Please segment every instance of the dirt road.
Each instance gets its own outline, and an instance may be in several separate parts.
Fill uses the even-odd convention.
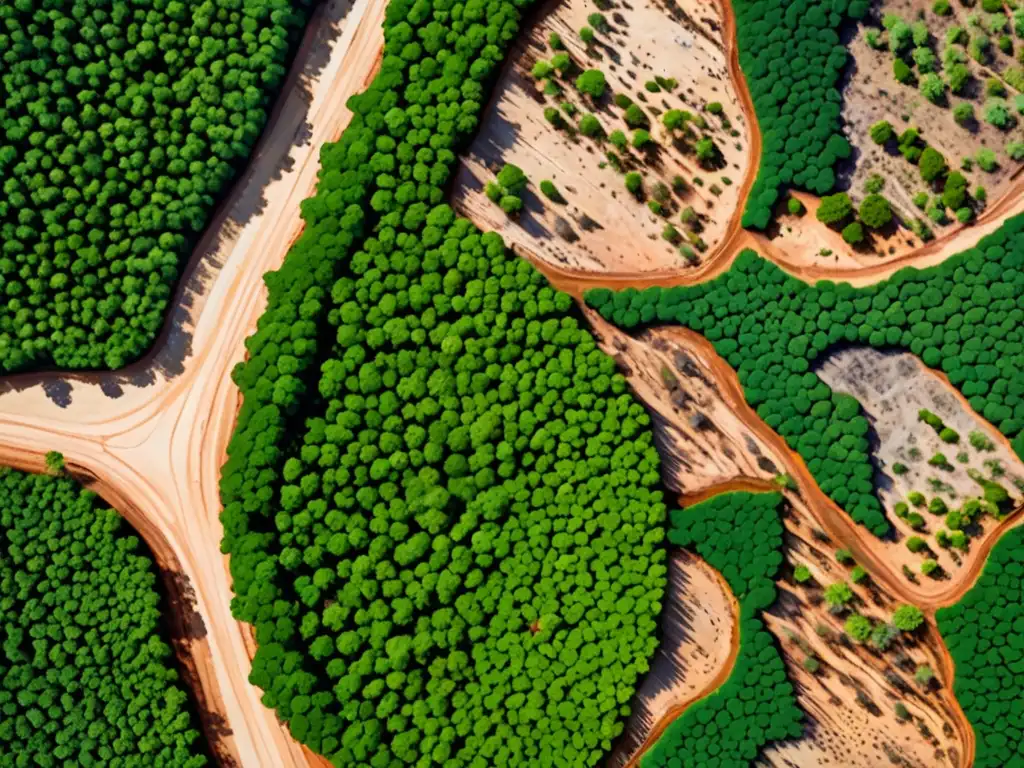
[[[239,395],[228,374],[244,353],[244,342],[266,304],[262,274],[279,266],[291,242],[301,232],[300,202],[312,194],[317,179],[320,146],[336,139],[351,117],[345,101],[370,81],[382,48],[385,0],[331,0],[319,7],[310,23],[281,97],[245,174],[215,216],[186,271],[164,333],[146,360],[116,373],[6,377],[0,399],[0,462],[27,470],[42,470],[45,451],[60,450],[74,473],[83,478],[138,529],[177,588],[171,599],[189,646],[185,663],[199,683],[197,692],[212,748],[230,764],[255,768],[290,768],[327,763],[302,750],[260,700],[260,692],[248,683],[251,641],[248,627],[230,619],[231,594],[226,558],[220,551],[218,481],[225,448],[233,428]]]

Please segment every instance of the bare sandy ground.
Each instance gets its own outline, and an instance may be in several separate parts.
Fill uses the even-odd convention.
[[[714,371],[704,360],[676,342],[671,333],[662,329],[654,329],[637,338],[630,337],[588,310],[587,318],[603,350],[615,359],[619,369],[655,417],[655,435],[662,462],[662,476],[667,488],[691,496],[705,489],[716,488],[736,477],[755,478],[770,482],[780,471],[781,463],[770,447],[731,410],[718,391]]]
[[[790,567],[803,563],[812,570],[814,581],[800,586],[787,577],[778,580],[779,598],[765,616],[767,627],[776,635],[800,704],[808,716],[805,738],[770,746],[761,757],[773,766],[834,766],[838,768],[874,768],[891,762],[913,768],[957,767],[964,765],[974,741],[951,694],[951,681],[943,665],[944,648],[935,633],[923,631],[897,640],[884,652],[846,640],[842,625],[849,614],[833,615],[822,600],[823,587],[838,581],[848,581],[855,591],[855,610],[878,624],[888,621],[899,602],[879,583],[851,584],[848,567],[836,562],[833,551],[843,543],[823,540],[807,501],[788,493],[789,510],[785,516],[787,557]],[[913,681],[914,670],[924,664],[935,670],[937,683],[924,689]],[[904,722],[894,712],[897,701],[907,707],[912,717]],[[802,666],[809,656],[821,664],[814,674]]]
[[[631,701],[632,714],[621,737],[605,763],[608,768],[614,768],[634,764],[646,746],[654,743],[667,726],[692,703],[707,695],[727,679],[732,670],[738,648],[737,603],[721,575],[700,558],[684,550],[674,549],[668,560],[669,584],[660,621],[662,640],[650,668]]]
[[[577,34],[597,8],[584,0],[565,0],[549,4],[510,58],[478,135],[463,162],[453,195],[454,206],[484,229],[500,232],[508,244],[547,263],[596,272],[662,271],[687,265],[674,246],[662,238],[662,229],[669,220],[683,233],[678,211],[689,206],[701,217],[700,236],[711,251],[723,242],[743,194],[743,181],[757,160],[751,149],[742,100],[731,80],[723,24],[717,4],[699,0],[663,5],[655,0],[613,3],[605,13],[611,28],[587,48]],[[583,113],[594,112],[608,134],[617,129],[633,134],[608,96],[597,106],[582,98],[569,78],[562,81],[566,92],[560,97],[545,97],[530,72],[536,60],[549,61],[554,53],[547,44],[549,33],[557,31],[579,68],[598,68],[607,76],[609,92],[628,95],[648,113],[659,152],[645,160],[636,149],[621,153],[628,168],[643,173],[648,196],[658,181],[671,188],[673,177],[680,174],[688,184],[685,192],[671,196],[672,216],[658,217],[624,188],[623,175],[604,162],[604,153],[612,146],[555,127],[544,118],[544,108],[572,103],[578,114],[562,118],[575,125]],[[674,145],[658,116],[673,107],[703,116],[724,160],[724,167],[709,171],[698,165],[695,155]],[[506,162],[520,166],[532,182],[524,198],[525,208],[517,220],[510,218],[484,195],[484,188]],[[647,93],[643,85],[657,75],[677,79],[680,85],[672,92]],[[562,205],[542,196],[537,186],[543,178],[552,181],[566,200]],[[705,104],[720,102],[730,127],[719,117],[703,112]]]
[[[877,461],[876,486],[892,523],[900,532],[888,555],[895,566],[906,565],[917,574],[923,554],[912,555],[905,547],[905,538],[916,534],[929,540],[934,559],[949,573],[970,564],[973,553],[963,554],[939,548],[934,542],[934,532],[944,527],[944,518],[917,509],[926,520],[926,529],[917,532],[891,512],[896,503],[907,500],[907,494],[916,490],[928,498],[941,497],[950,509],[958,509],[968,498],[981,498],[982,488],[966,474],[971,469],[1000,483],[1019,506],[1022,497],[1013,480],[1024,478],[1024,466],[999,432],[954,395],[948,384],[909,353],[882,352],[868,347],[847,348],[829,357],[817,372],[836,391],[852,394],[860,401],[878,438],[872,452]],[[918,410],[929,409],[960,434],[959,444],[943,443],[932,428],[918,419]],[[983,516],[972,536],[972,550],[1001,527],[994,518]],[[980,451],[970,446],[969,435],[975,431],[983,432],[992,443],[992,450]],[[937,468],[926,462],[939,452],[948,458],[948,468]],[[997,462],[1006,475],[994,477],[991,461]],[[906,474],[896,474],[892,467],[899,462],[908,468]],[[944,484],[940,491],[933,487],[932,479]]]
[[[220,209],[187,270],[172,314],[154,352],[140,363],[116,373],[9,377],[0,399],[0,461],[32,471],[42,470],[45,451],[60,450],[73,473],[84,478],[140,531],[160,563],[191,596],[172,595],[172,602],[190,614],[186,665],[194,670],[207,733],[213,749],[231,764],[267,768],[326,764],[302,750],[260,700],[260,692],[247,681],[250,662],[249,629],[230,618],[231,593],[226,558],[220,552],[218,477],[238,405],[238,393],[228,374],[244,353],[243,343],[266,304],[262,274],[279,266],[291,242],[301,232],[300,202],[311,194],[316,183],[320,146],[337,138],[351,116],[344,103],[370,80],[383,43],[384,0],[333,0],[317,9],[286,86],[247,172]]]

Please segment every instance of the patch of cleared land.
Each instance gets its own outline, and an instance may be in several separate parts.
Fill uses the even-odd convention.
[[[765,620],[778,640],[802,705],[809,718],[805,738],[770,748],[763,758],[775,766],[823,766],[875,768],[897,758],[904,766],[958,766],[970,737],[952,704],[944,656],[934,634],[922,630],[895,638],[885,650],[855,643],[844,635],[843,625],[852,610],[870,619],[874,625],[887,623],[899,603],[869,576],[859,583],[853,583],[853,563],[839,564],[834,553],[846,545],[822,529],[819,521],[832,519],[829,510],[812,510],[816,495],[787,493],[788,511],[785,517],[788,566],[778,584],[780,598]],[[613,354],[633,387],[657,418],[667,485],[698,495],[702,490],[761,483],[767,485],[786,464],[774,447],[751,430],[744,409],[735,407],[732,392],[724,392],[700,345],[693,345],[676,329],[653,329],[634,339],[594,319],[598,337],[608,353]],[[612,765],[621,766],[657,720],[641,708],[620,742]],[[848,610],[832,614],[822,598],[825,586],[845,580],[857,596]],[[705,676],[687,667],[685,679],[674,678],[676,685],[693,691]],[[938,681],[922,686],[913,680],[919,666],[931,667]],[[796,565],[809,567],[813,580],[800,585],[792,578]],[[872,540],[885,557],[907,549]],[[708,430],[694,429],[690,420],[699,413]],[[662,625],[668,639],[676,629],[670,621]],[[897,715],[896,703],[907,708],[906,720]],[[666,612],[675,610],[671,595],[666,601]],[[652,684],[663,691],[660,673]],[[680,461],[679,455],[700,460]]]
[[[938,497],[944,509],[959,510],[966,501],[983,497],[983,487],[968,474],[999,483],[1012,498],[1003,506],[1008,510],[1020,504],[1024,482],[1024,466],[996,430],[971,410],[947,383],[909,353],[883,352],[867,347],[847,348],[830,355],[817,372],[834,390],[851,394],[860,401],[877,439],[872,447],[876,466],[875,484],[891,521],[898,531],[895,542],[886,544],[889,560],[916,580],[943,579],[965,565],[971,554],[953,547],[941,547],[936,540],[938,530],[950,531],[944,511],[933,512],[929,506],[908,504],[908,512],[920,515],[916,531],[906,516],[898,517],[894,509],[916,491],[923,495],[929,504]],[[983,514],[972,524],[964,526],[968,547],[978,550],[977,541],[992,536],[999,523],[992,515]],[[922,408],[936,415],[958,438],[943,442],[938,431],[918,418]],[[907,550],[907,543],[913,535],[927,540],[928,548],[916,554]],[[927,557],[935,560],[942,567],[930,576],[921,575],[921,564]],[[940,454],[946,458],[944,463],[933,460]]]
[[[1011,12],[984,13],[979,4],[970,9],[957,2],[950,3],[951,13],[943,17],[932,12],[933,0],[887,0],[879,5],[878,17],[897,16],[907,25],[922,24],[929,36],[924,45],[917,45],[912,36],[900,55],[913,69],[913,80],[900,84],[894,76],[895,53],[890,50],[893,34],[881,26],[861,26],[849,47],[855,64],[843,93],[845,129],[857,155],[849,193],[858,204],[865,197],[864,184],[876,173],[886,181],[882,192],[893,204],[905,222],[921,217],[937,235],[958,223],[950,210],[945,224],[934,221],[912,199],[921,192],[928,193],[930,202],[936,200],[935,190],[922,179],[920,168],[898,152],[896,140],[879,147],[869,136],[871,126],[882,119],[890,122],[897,133],[913,127],[920,131],[921,141],[942,153],[952,169],[960,170],[968,179],[971,192],[984,185],[989,200],[995,201],[1008,191],[1011,178],[1022,165],[1007,154],[1007,144],[1024,139],[1024,131],[1017,122],[1014,101],[1018,91],[1003,77],[1013,70],[1024,73],[1014,58],[1013,48],[1022,49],[1020,38],[1014,38]],[[922,51],[931,51],[934,73],[948,86],[940,103],[933,103],[921,93],[930,66],[915,64],[915,57],[930,57]],[[1012,123],[1002,130],[985,119],[986,108],[994,104],[1006,105]],[[970,73],[960,93],[954,95],[948,87],[958,63]],[[992,171],[983,170],[976,161],[977,152],[984,148],[994,151],[998,165]],[[953,110],[962,103],[970,106],[975,117],[959,125]],[[976,39],[988,40],[987,52],[979,62],[973,55]],[[988,81],[995,79],[1006,92],[999,96],[986,94]],[[1012,53],[1001,52],[998,40],[1008,32]],[[969,169],[961,167],[964,158],[975,160]],[[867,40],[877,37],[880,48],[873,48]],[[1024,86],[1024,81],[1010,76],[1011,81]],[[984,209],[984,201],[975,201],[978,210]],[[1000,18],[1004,28],[998,31]]]
[[[868,618],[874,626],[887,624],[900,603],[869,577],[857,584],[852,581],[852,564],[842,565],[835,560],[835,550],[841,547],[816,527],[805,500],[787,493],[790,504],[785,519],[788,568],[777,584],[779,599],[765,617],[768,628],[776,635],[801,705],[808,717],[804,738],[770,746],[761,757],[769,764],[781,768],[796,766],[834,766],[838,768],[874,768],[889,764],[918,768],[958,767],[968,737],[953,705],[940,644],[935,633],[923,626],[913,633],[898,633],[883,650],[871,643],[857,643],[844,633],[844,623],[853,612]],[[856,596],[841,614],[831,611],[823,598],[825,586],[844,580]],[[814,578],[801,585],[791,577],[796,565],[807,565]],[[935,679],[926,685],[915,681],[915,674],[923,665],[934,671]]]
[[[632,713],[625,730],[609,757],[606,767],[619,768],[630,761],[658,723],[675,708],[698,699],[729,662],[734,626],[735,602],[722,578],[702,559],[678,547],[672,551],[668,561],[668,587],[660,620],[662,629],[661,644],[631,703]]]
[[[780,471],[778,460],[768,446],[755,435],[728,406],[717,387],[713,373],[702,359],[690,351],[667,330],[653,329],[634,339],[607,323],[596,313],[588,312],[587,317],[603,349],[615,358],[617,366],[654,416],[655,434],[662,461],[663,480],[669,488],[678,492],[691,494],[741,478],[773,479]]]
[[[714,248],[722,239],[739,207],[740,190],[749,167],[749,138],[741,104],[730,79],[718,5],[701,0],[662,3],[651,0],[602,3],[603,10],[584,0],[560,0],[547,8],[511,54],[478,135],[467,154],[456,180],[452,204],[484,230],[497,231],[515,250],[560,267],[599,272],[646,272],[681,268]],[[653,147],[616,149],[608,139],[588,138],[577,131],[583,114],[595,115],[606,137],[620,129],[630,140],[635,134],[613,97],[626,95],[648,116]],[[507,162],[522,168],[529,180],[522,212],[512,218],[485,195],[485,188]],[[578,72],[591,69],[604,72],[608,91],[596,101],[576,90]],[[530,74],[538,61],[550,62],[561,51],[570,55],[573,69],[541,81]],[[608,26],[587,46],[578,34],[593,13],[602,13]],[[672,108],[693,115],[684,128],[671,133],[662,125],[661,117]],[[697,160],[696,145],[702,137],[711,138],[720,156],[712,167]],[[641,173],[644,192],[638,197],[625,189],[625,172]],[[552,181],[565,202],[553,202],[538,189],[542,180]],[[677,86],[652,93],[644,86],[657,78],[677,80]],[[545,118],[545,109],[556,110],[563,125],[558,128]],[[554,50],[548,45],[551,33],[559,35],[566,50]],[[558,86],[562,95],[545,95],[545,81]],[[659,216],[650,210],[647,203],[660,200],[664,210]],[[664,239],[666,224],[671,224],[679,235]],[[707,104],[721,104],[721,114],[708,113]],[[692,208],[693,223],[685,224],[680,217]],[[693,256],[683,256],[678,247],[685,244]],[[609,161],[607,153],[612,151],[619,160]]]
[[[885,0],[874,7],[873,20],[851,27],[850,60],[842,93],[844,131],[854,149],[852,158],[839,166],[840,188],[847,190],[856,208],[875,190],[889,201],[895,215],[893,223],[875,231],[865,228],[866,240],[855,247],[842,241],[840,224],[831,230],[814,218],[819,201],[811,195],[795,194],[808,210],[800,216],[789,215],[780,204],[777,225],[770,234],[775,247],[785,250],[787,257],[826,267],[849,269],[875,266],[905,257],[937,238],[946,238],[990,216],[993,208],[1019,197],[1024,154],[1024,9],[986,13],[978,3],[951,2],[948,16],[934,13],[932,0]],[[931,182],[923,179],[919,156],[927,146],[941,153],[950,170],[966,178],[966,201],[959,207],[971,209],[970,222],[960,223],[956,209],[942,203],[946,174]],[[871,138],[871,127],[884,120],[891,125],[895,136],[881,145]],[[909,67],[910,79],[900,83],[893,72],[898,59]],[[910,129],[919,132],[909,151],[902,150],[900,136]],[[939,82],[943,93],[934,104],[923,93]],[[962,80],[960,91],[954,94],[950,86]],[[894,32],[898,20],[903,28]]]

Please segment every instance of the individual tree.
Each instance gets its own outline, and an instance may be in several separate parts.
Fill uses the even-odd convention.
[[[1011,126],[1014,120],[1005,101],[993,98],[987,101],[984,108],[984,117],[985,121],[1001,130],[1006,130]]]
[[[46,453],[45,458],[45,466],[50,474],[58,475],[63,473],[65,466],[64,456],[60,452],[51,450]]]
[[[706,168],[714,166],[720,156],[719,151],[712,138],[706,136],[697,141],[695,148],[698,160],[702,166]]]
[[[591,138],[598,138],[603,136],[604,132],[603,128],[597,117],[592,114],[586,114],[581,117],[579,124],[579,130],[582,135]]]
[[[847,618],[844,626],[844,630],[849,637],[858,643],[862,643],[867,642],[871,635],[873,627],[871,621],[865,617],[858,614],[853,614]]]
[[[955,120],[959,125],[964,126],[968,125],[974,121],[974,113],[972,105],[966,102],[960,102],[953,110],[953,116]]]
[[[916,683],[922,686],[928,686],[935,677],[934,673],[929,665],[923,664],[916,667],[914,678]]]
[[[913,553],[919,553],[927,548],[927,544],[924,539],[918,536],[912,536],[907,539],[906,546],[909,551]]]
[[[603,72],[596,69],[589,69],[580,74],[576,80],[576,88],[582,93],[589,96],[595,100],[600,99],[606,91],[606,80]]]
[[[895,133],[893,127],[890,122],[883,120],[873,124],[869,130],[869,134],[873,142],[882,146],[894,137]]]
[[[942,104],[945,100],[945,96],[946,84],[940,76],[932,72],[922,76],[919,87],[922,94],[928,101],[934,104]]]
[[[859,212],[860,220],[868,227],[874,229],[878,229],[888,224],[892,219],[892,214],[889,202],[886,198],[878,194],[873,194],[867,196],[862,203]]]
[[[794,570],[794,580],[799,583],[806,583],[813,578],[812,574],[808,566],[804,564],[798,564]]]
[[[860,222],[855,221],[848,224],[844,227],[841,234],[844,241],[851,245],[856,245],[862,243],[865,237],[863,227]]]
[[[522,169],[515,165],[510,163],[506,163],[496,176],[497,182],[508,195],[521,195],[525,190],[528,180]]]
[[[539,187],[542,193],[549,199],[557,203],[563,203],[566,201],[555,185],[549,180],[541,180]]]
[[[905,604],[897,608],[892,617],[892,624],[900,630],[904,632],[911,632],[917,629],[923,622],[924,618],[920,609],[913,605]]]
[[[839,224],[850,216],[853,212],[853,205],[847,193],[842,192],[823,197],[816,212],[816,218],[823,223],[830,225]]]
[[[832,610],[840,610],[853,600],[854,595],[849,585],[845,582],[836,582],[825,588],[824,595],[826,602]]]
[[[931,183],[942,177],[947,172],[947,164],[943,155],[932,147],[927,147],[923,151],[919,161],[919,167],[922,178],[927,182]]]

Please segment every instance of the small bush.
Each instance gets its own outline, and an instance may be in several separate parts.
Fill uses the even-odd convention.
[[[918,536],[912,536],[907,539],[906,545],[908,550],[913,553],[919,553],[927,547],[925,540]]]
[[[554,184],[549,180],[541,180],[539,187],[542,193],[549,199],[557,203],[565,203],[564,199]]]
[[[872,125],[869,132],[871,138],[877,145],[882,145],[889,141],[894,136],[895,132],[892,125],[888,121],[882,120]]]
[[[636,172],[631,172],[626,174],[625,179],[625,185],[627,190],[635,196],[639,196],[642,194],[643,186],[643,180],[641,175]]]
[[[864,232],[863,227],[860,222],[855,221],[845,226],[842,231],[842,237],[844,241],[851,245],[857,245],[864,241]]]

